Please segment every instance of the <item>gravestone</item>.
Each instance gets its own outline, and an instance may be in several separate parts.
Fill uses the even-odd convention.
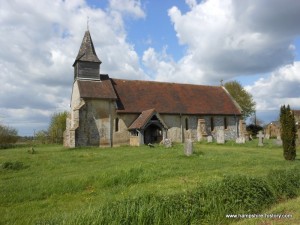
[[[217,143],[220,144],[224,144],[225,143],[225,139],[224,130],[218,130],[216,135]]]
[[[263,144],[263,140],[264,136],[262,132],[263,131],[259,131],[259,134],[256,136],[260,139],[259,140],[258,146],[265,146]]]
[[[245,137],[239,137],[236,139],[236,143],[239,144],[245,144]]]
[[[266,134],[265,137],[265,139],[269,140],[270,138],[270,134]]]
[[[213,137],[211,136],[207,136],[207,141],[208,143],[212,143],[213,139]]]
[[[277,140],[281,140],[281,136],[279,134],[277,137]]]
[[[282,140],[280,140],[276,139],[275,141],[274,139],[274,144],[277,146],[282,146],[283,142],[282,144]]]
[[[206,127],[205,119],[198,119],[197,130],[197,139],[198,141],[202,141],[202,140],[206,139],[207,136]]]
[[[163,141],[163,145],[167,148],[168,148],[172,147],[172,143],[171,139],[165,138]]]
[[[191,139],[189,139],[185,142],[184,149],[184,153],[187,157],[188,156],[192,155],[193,151],[193,143]]]
[[[276,138],[275,143],[277,146],[282,146],[282,143],[281,136],[277,136],[277,140]]]
[[[246,126],[246,122],[244,120],[240,120],[239,123],[239,136],[241,137],[245,137],[247,134]]]

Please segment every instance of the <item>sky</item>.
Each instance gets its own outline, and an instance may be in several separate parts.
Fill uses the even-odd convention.
[[[265,123],[278,119],[280,105],[289,104],[294,109],[300,109],[300,1],[290,0],[166,0],[64,0],[0,0],[0,123],[17,129],[20,136],[29,136],[40,130],[47,129],[51,116],[55,113],[70,109],[70,102],[73,80],[73,65],[85,31],[89,29],[99,58],[102,62],[100,72],[114,78],[148,80],[209,85],[220,85],[220,81],[226,82],[235,80],[239,81],[252,96],[256,104],[257,117]]]

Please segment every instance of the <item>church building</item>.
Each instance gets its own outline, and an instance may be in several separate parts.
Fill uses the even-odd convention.
[[[90,32],[86,31],[77,56],[73,65],[74,69],[74,79],[71,98],[71,107],[64,134],[64,143],[65,147],[94,146],[111,146],[128,145],[137,146],[150,143],[158,143],[167,138],[174,142],[184,142],[188,139],[195,141],[205,140],[208,136],[212,136],[215,140],[219,131],[222,131],[225,140],[233,140],[245,134],[245,124],[241,118],[242,113],[241,109],[223,86],[211,86],[150,81],[118,79],[109,77],[109,75],[100,73],[101,62],[95,51]]]

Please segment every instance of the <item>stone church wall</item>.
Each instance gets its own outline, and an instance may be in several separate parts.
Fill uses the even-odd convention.
[[[130,138],[130,133],[128,130],[128,128],[131,124],[138,116],[138,114],[117,114],[115,111],[115,104],[113,101],[105,100],[85,100],[85,104],[80,110],[79,128],[76,131],[76,146],[97,146],[104,147],[111,146],[128,145]],[[118,117],[118,128],[116,131],[116,120]]]
[[[128,130],[128,128],[132,123],[139,115],[137,114],[117,114],[119,115],[115,115],[113,127],[114,132],[113,133],[113,144],[114,146],[123,145],[128,145],[130,141],[130,133]],[[118,124],[119,127],[116,131],[116,121],[117,117],[119,121]]]
[[[205,116],[183,115],[160,115],[166,124],[169,128],[167,133],[167,137],[171,139],[175,142],[181,142],[187,139],[191,139],[196,142],[198,139],[197,129],[198,121],[201,118],[205,120],[206,130],[207,135],[210,135],[216,138],[217,131],[223,128],[225,132],[225,140],[234,140],[237,138],[238,128],[238,124],[239,118],[232,116],[226,116],[227,129],[224,129],[224,118],[225,116]],[[215,129],[211,130],[211,118],[213,118],[214,128]],[[187,126],[186,124],[187,121]]]
[[[168,126],[167,137],[168,138],[175,142],[181,142],[182,137],[181,124],[181,119],[180,115],[170,115],[160,114],[160,116],[167,126]]]
[[[237,118],[233,116],[205,116],[204,118],[206,122],[207,126],[206,127],[207,134],[213,136],[214,139],[216,139],[216,137],[218,130],[224,130],[225,138],[225,140],[235,140],[238,136],[238,126],[239,118]],[[224,118],[226,118],[227,122],[227,129],[225,129]],[[212,127],[211,122],[211,118],[213,118],[213,130],[211,129]]]
[[[85,105],[80,108],[79,117],[79,126],[76,131],[76,146],[110,146],[111,142],[112,132],[112,119],[113,115],[111,114],[113,106],[112,102],[108,101],[100,100],[85,100]]]

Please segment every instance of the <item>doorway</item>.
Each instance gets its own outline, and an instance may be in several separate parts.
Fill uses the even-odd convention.
[[[158,126],[154,124],[151,124],[145,129],[144,134],[144,142],[145,144],[154,143],[159,143],[161,142],[163,137],[162,133],[162,129]]]

